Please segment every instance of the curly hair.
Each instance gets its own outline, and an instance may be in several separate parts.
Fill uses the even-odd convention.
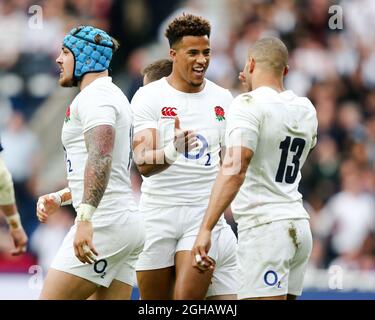
[[[205,36],[210,37],[211,27],[210,23],[205,19],[201,17],[190,14],[183,14],[183,15],[174,19],[168,26],[164,35],[168,38],[169,44],[171,48],[177,43],[185,36]]]

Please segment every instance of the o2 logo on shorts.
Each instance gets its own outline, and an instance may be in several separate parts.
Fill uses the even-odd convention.
[[[199,134],[197,134],[197,138],[201,143],[202,144],[198,152],[199,153],[188,152],[184,153],[185,158],[192,160],[197,160],[201,158],[205,155],[205,152],[208,148],[208,143],[205,137]],[[205,164],[205,166],[210,166],[211,164],[211,154],[207,152],[207,156],[208,158]]]
[[[267,271],[264,275],[264,283],[269,286],[273,287],[274,286],[277,284],[277,287],[280,288],[281,288],[281,281],[279,281],[277,273],[275,271],[269,270],[271,271]]]
[[[101,260],[96,261],[94,265],[94,271],[99,274],[101,274],[101,278],[105,278],[104,277],[106,274],[105,270],[106,270],[108,263],[105,259],[101,259]]]

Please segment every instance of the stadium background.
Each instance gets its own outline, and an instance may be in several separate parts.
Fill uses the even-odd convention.
[[[305,281],[304,299],[375,299],[375,90],[375,0],[344,0],[340,1],[318,0],[159,0],[0,0],[0,113],[1,137],[4,148],[3,156],[14,178],[18,207],[30,240],[29,253],[17,258],[9,256],[11,243],[3,217],[0,213],[0,299],[35,299],[42,285],[42,277],[73,220],[74,212],[71,208],[64,208],[50,218],[46,225],[39,225],[35,215],[35,202],[39,195],[59,189],[65,185],[65,167],[59,135],[66,109],[77,91],[57,87],[58,72],[55,62],[64,34],[74,26],[82,24],[92,24],[108,31],[121,42],[121,48],[112,62],[112,73],[115,83],[121,87],[129,100],[141,84],[140,70],[148,63],[159,58],[167,57],[168,47],[163,32],[170,18],[184,12],[196,13],[209,19],[212,24],[212,60],[206,77],[231,90],[233,96],[243,91],[237,79],[238,72],[242,70],[249,45],[260,37],[267,35],[281,36],[290,50],[290,72],[286,79],[286,86],[301,95],[307,95],[316,106],[319,122],[319,141],[304,168],[301,189],[310,215],[314,241],[314,247]],[[328,12],[331,5],[339,5],[343,14],[343,29],[330,29],[329,20],[333,14]],[[37,13],[29,10],[33,4],[42,7],[42,26],[36,24]],[[138,198],[141,179],[133,169],[134,194]],[[229,209],[225,216],[235,229]]]

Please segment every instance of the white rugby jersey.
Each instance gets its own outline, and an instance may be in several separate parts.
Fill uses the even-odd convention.
[[[234,99],[228,114],[226,136],[228,147],[241,145],[250,148],[254,153],[246,174],[246,178],[240,190],[232,204],[232,209],[235,219],[239,224],[239,228],[242,229],[278,220],[294,218],[309,218],[308,214],[302,204],[302,196],[298,190],[299,183],[301,179],[301,169],[310,151],[316,145],[317,129],[317,119],[315,109],[309,99],[297,96],[290,90],[280,93],[268,87],[261,87],[251,92],[243,94]],[[238,136],[244,132],[250,137],[242,141]]]
[[[107,219],[103,216],[114,220],[117,214],[123,214],[125,210],[135,210],[136,206],[133,198],[130,177],[132,126],[132,116],[129,101],[120,89],[112,82],[112,77],[101,77],[92,82],[77,95],[67,110],[62,132],[62,141],[66,154],[67,177],[72,196],[73,205],[76,209],[82,200],[84,184],[84,172],[88,154],[85,143],[84,136],[85,132],[99,125],[110,125],[114,127],[116,132],[112,158],[112,168],[108,185],[93,219]]]
[[[167,82],[166,77],[138,89],[131,103],[134,120],[134,132],[137,133],[148,128],[157,129],[159,134],[157,149],[164,148],[174,137],[175,116],[179,117],[181,130],[194,130],[198,135],[199,147],[186,154],[180,154],[177,160],[164,171],[149,177],[143,177],[141,205],[145,205],[159,207],[179,205],[207,205],[213,183],[217,175],[220,162],[219,150],[225,139],[225,123],[226,111],[232,100],[232,96],[230,92],[207,80],[204,89],[197,93],[187,93],[176,90]]]

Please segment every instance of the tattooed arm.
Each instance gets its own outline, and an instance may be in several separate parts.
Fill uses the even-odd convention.
[[[108,125],[100,125],[86,132],[84,136],[87,150],[88,152],[88,158],[86,164],[84,176],[84,190],[82,203],[88,204],[96,208],[97,208],[106,189],[109,180],[112,161],[112,154],[115,137],[115,131],[113,127]]]
[[[77,229],[74,242],[74,249],[76,257],[83,263],[92,263],[96,260],[94,255],[99,255],[93,244],[93,229],[91,221],[91,217],[95,210],[98,206],[105,192],[110,176],[112,161],[112,155],[115,137],[115,131],[113,127],[109,125],[100,125],[88,131],[84,134],[86,146],[88,154],[84,175],[84,191],[81,205],[77,208]]]

